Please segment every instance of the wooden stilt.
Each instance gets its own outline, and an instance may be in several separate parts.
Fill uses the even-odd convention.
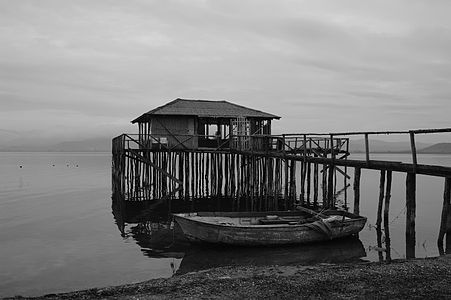
[[[381,229],[382,217],[382,211],[384,198],[385,180],[385,175],[386,171],[385,170],[381,170],[380,173],[379,192],[379,197],[377,214],[376,225],[377,228]]]
[[[380,174],[379,191],[379,197],[377,215],[376,223],[377,237],[377,245],[379,249],[382,249],[382,229],[381,225],[382,219],[382,210],[384,197],[385,177],[385,170],[381,170]],[[378,251],[379,261],[383,261],[383,256],[382,251]]]
[[[311,188],[311,163],[307,163],[307,174],[306,178],[307,182],[307,190],[306,201],[308,206],[310,206],[310,202]]]
[[[327,192],[327,203],[326,207],[328,208],[332,208],[334,205],[334,170],[335,168],[333,164],[329,165],[328,175]]]
[[[386,261],[390,262],[391,260],[391,243],[389,225],[389,212],[391,193],[392,175],[392,171],[387,171],[385,199],[384,206],[384,227],[385,239],[386,257]]]
[[[353,185],[354,191],[354,214],[360,215],[360,182],[361,172],[361,168],[356,167],[354,170],[354,187]]]
[[[443,241],[446,233],[447,239],[451,234],[451,228],[448,227],[449,220],[448,220],[450,212],[451,202],[450,204],[451,198],[451,178],[445,178],[444,190],[443,199],[443,203],[442,210],[440,227],[438,239],[438,246],[440,254],[444,256],[445,252],[443,245]]]
[[[318,164],[316,163],[314,163],[313,188],[313,206],[316,208],[318,205],[319,184],[319,180],[318,175],[319,177],[318,170],[319,172]]]
[[[406,258],[415,258],[415,251],[416,237],[415,228],[416,206],[416,173],[407,173],[406,180]]]

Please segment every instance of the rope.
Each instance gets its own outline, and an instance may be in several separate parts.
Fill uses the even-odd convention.
[[[332,237],[332,229],[330,225],[326,222],[324,222],[321,218],[320,220],[310,223],[305,224],[307,227],[312,229],[327,236],[330,240]]]

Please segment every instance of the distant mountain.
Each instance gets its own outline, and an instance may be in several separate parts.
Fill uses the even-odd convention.
[[[451,143],[438,143],[431,146],[418,150],[419,153],[423,153],[428,154],[426,153],[435,154],[451,154]]]
[[[100,137],[102,138],[93,138],[84,140],[76,141],[68,141],[54,144],[40,145],[28,145],[12,146],[0,148],[0,152],[111,152],[111,138]]]
[[[369,148],[371,153],[403,153],[411,151],[410,141],[394,142],[390,142],[379,140],[375,140],[369,139]],[[350,152],[358,153],[365,152],[365,141],[362,139],[358,140],[350,140]],[[416,149],[422,149],[431,146],[430,144],[416,142]]]

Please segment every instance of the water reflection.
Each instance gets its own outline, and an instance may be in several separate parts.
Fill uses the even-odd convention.
[[[444,242],[439,240],[438,243],[439,254],[442,255],[451,254],[451,232],[449,232],[449,235],[447,232],[445,239],[444,237]]]
[[[151,203],[144,201],[139,202],[121,201],[113,198],[113,204],[112,206],[115,222],[123,238],[127,240],[133,239],[141,248],[142,253],[147,257],[156,258],[182,258],[186,250],[190,245],[183,235],[180,228],[172,223],[166,211],[156,210],[150,205]]]
[[[276,247],[234,247],[195,245],[188,250],[183,259],[177,274],[181,274],[215,267],[234,266],[245,266],[250,265],[254,266],[277,265],[281,266],[292,265],[312,265],[322,263],[345,263],[360,262],[366,255],[364,247],[360,240],[355,237],[350,237],[345,239],[305,245]]]
[[[185,238],[179,226],[171,221],[166,211],[162,210],[149,209],[148,203],[142,202],[113,201],[113,213],[116,224],[123,238],[128,241],[133,239],[140,247],[143,255],[153,258],[183,258],[179,268],[177,274],[224,266],[269,265],[312,265],[320,263],[339,263],[360,262],[366,255],[365,248],[360,240],[356,237],[322,243],[304,245],[277,247],[239,247],[211,246],[195,244],[190,244]]]

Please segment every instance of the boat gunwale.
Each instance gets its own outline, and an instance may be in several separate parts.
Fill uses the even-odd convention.
[[[201,220],[197,220],[189,217],[198,216],[193,213],[182,213],[180,214],[173,214],[176,219],[180,218],[193,223],[197,224],[201,226],[205,226],[219,228],[226,228],[231,230],[236,229],[250,229],[254,230],[263,229],[272,229],[270,228],[279,229],[294,229],[294,228],[298,230],[304,228],[310,230],[309,223],[297,224],[234,224],[232,225],[228,224],[224,224],[212,223]],[[335,228],[343,227],[345,223],[347,225],[362,222],[366,223],[367,219],[366,217],[351,214],[355,217],[347,220],[333,222],[329,222],[330,226]],[[200,216],[201,217],[227,217],[225,216]],[[248,213],[247,215],[243,215],[243,218],[250,217]],[[268,214],[264,214],[260,216],[264,216]],[[236,216],[235,219],[240,217]]]

